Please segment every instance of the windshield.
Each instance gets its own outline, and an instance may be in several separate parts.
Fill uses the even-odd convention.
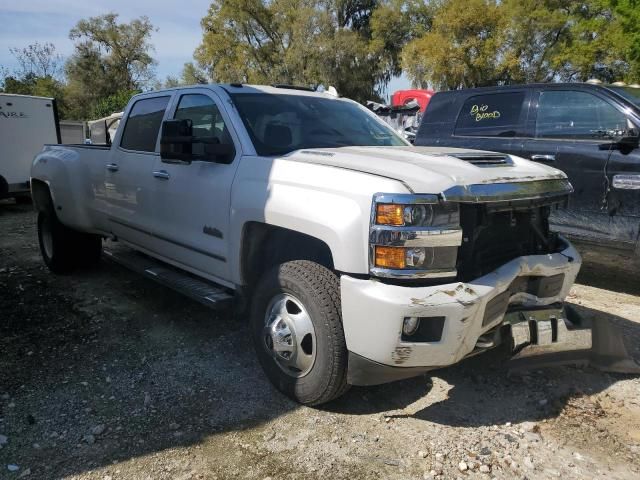
[[[640,107],[640,88],[626,87],[608,87],[623,97],[627,100],[639,107]]]
[[[281,94],[253,93],[231,95],[258,154],[263,156],[280,155],[299,149],[312,148],[329,148],[345,146],[404,146],[408,145],[395,132],[362,107],[350,101],[310,96]]]

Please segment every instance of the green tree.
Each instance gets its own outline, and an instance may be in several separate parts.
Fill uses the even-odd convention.
[[[62,56],[56,53],[56,47],[51,43],[46,43],[42,44],[36,42],[23,48],[9,48],[10,53],[15,57],[18,63],[16,74],[21,77],[49,77],[59,79],[62,63]]]
[[[620,43],[619,47],[624,53],[628,68],[624,79],[629,82],[640,83],[640,0],[610,0],[609,3],[617,17],[622,35],[616,38]]]
[[[22,48],[10,48],[9,50],[19,64],[12,74],[6,68],[2,69],[2,78],[0,82],[3,92],[8,93],[56,98],[58,105],[58,110],[61,117],[65,119],[68,111],[64,91],[64,84],[61,78],[62,57],[56,53],[54,44],[49,43],[41,44],[37,42]]]
[[[181,75],[181,83],[185,85],[205,84],[209,83],[205,72],[200,69],[192,62],[188,62],[184,64],[184,66]]]
[[[140,90],[122,90],[120,91],[98,100],[92,111],[92,118],[100,118],[108,116],[114,113],[123,111],[126,106],[133,95],[135,95],[141,92]]]
[[[159,82],[155,85],[154,89],[169,88],[173,88],[173,87],[190,85],[205,84],[209,83],[205,72],[199,68],[192,62],[188,62],[184,64],[183,69],[179,77],[168,75],[163,83]]]
[[[423,35],[431,29],[436,6],[431,2],[420,0],[389,0],[379,3],[372,13],[371,21],[372,39],[372,46],[374,50],[384,52],[381,58],[385,68],[397,77],[402,73],[401,55],[403,47],[410,41]]]
[[[640,0],[590,0],[578,2],[567,0],[441,0],[429,3],[434,10],[432,22],[416,34],[410,35],[402,51],[402,66],[415,85],[449,89],[487,85],[548,81],[584,81],[590,78],[598,78],[606,82],[637,77],[634,72],[640,73]]]
[[[506,18],[499,2],[495,0],[451,0],[443,2],[436,7],[431,28],[422,35],[410,41],[402,51],[402,64],[407,74],[418,87],[434,86],[439,89],[448,89],[486,85],[499,83],[505,76],[508,67],[504,60],[503,43],[503,33],[506,28]]]
[[[567,20],[562,40],[549,49],[550,65],[553,78],[566,81],[585,81],[591,78],[598,78],[606,82],[610,82],[621,79],[629,68],[625,59],[620,18],[612,10],[607,0],[591,0],[584,2],[563,2]]]
[[[118,23],[118,14],[112,13],[79,21],[68,36],[75,42],[75,51],[66,63],[65,68],[68,83],[67,88],[69,104],[73,106],[71,113],[75,118],[87,118],[93,115],[99,101],[113,96],[118,97],[122,92],[145,89],[151,87],[154,77],[154,67],[156,63],[150,54],[152,47],[149,41],[154,28],[147,17],[135,19],[128,23]]]
[[[214,0],[202,23],[204,32],[202,42],[195,53],[195,58],[211,79],[222,82],[265,83],[280,83],[313,86],[320,84],[335,86],[340,94],[361,100],[378,98],[383,88],[397,69],[385,38],[379,38],[374,41],[371,20],[379,0]]]

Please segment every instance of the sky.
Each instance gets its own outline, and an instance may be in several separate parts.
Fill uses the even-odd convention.
[[[95,0],[0,0],[0,65],[11,70],[16,67],[15,58],[9,53],[9,48],[15,47],[22,48],[35,42],[54,44],[58,53],[67,58],[73,51],[73,44],[68,37],[68,33],[80,19],[111,12],[119,13],[121,21],[128,21],[146,14],[157,29],[150,41],[155,48],[152,56],[158,61],[156,72],[158,79],[163,80],[169,75],[178,76],[184,63],[192,60],[194,51],[201,41],[202,35],[200,20],[207,12],[211,0],[185,0],[181,2],[162,0],[111,0],[107,1]],[[399,77],[390,83],[388,91],[392,92],[400,88],[409,88],[409,83],[405,77]]]
[[[128,21],[146,14],[157,30],[152,36],[151,43],[156,48],[152,56],[158,61],[156,72],[159,79],[165,79],[167,75],[179,75],[184,63],[192,60],[193,53],[203,37],[200,22],[208,10],[210,0],[185,0],[181,2],[157,0],[24,0],[20,1],[0,0],[0,64],[11,69],[16,66],[15,60],[8,50],[12,47],[24,47],[36,41],[42,43],[49,42],[54,44],[58,53],[66,57],[73,53],[73,44],[68,37],[68,33],[80,19],[111,12],[119,13],[121,21]]]

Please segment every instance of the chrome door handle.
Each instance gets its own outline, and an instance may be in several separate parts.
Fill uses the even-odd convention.
[[[619,175],[614,175],[612,183],[613,188],[617,189],[632,190],[640,190],[640,175],[628,174],[621,174]]]
[[[166,180],[170,179],[170,174],[164,170],[159,170],[161,171],[154,171],[153,174],[154,177],[160,179]]]
[[[115,172],[119,170],[119,168],[117,164],[113,163],[109,163],[107,164],[106,165],[106,169],[110,171]]]
[[[555,155],[543,154],[533,154],[535,155],[531,155],[530,159],[533,161],[546,163],[550,163],[555,162]]]

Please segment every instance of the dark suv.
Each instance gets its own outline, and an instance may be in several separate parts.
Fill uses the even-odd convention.
[[[640,88],[575,84],[538,84],[470,89],[437,93],[431,99],[416,136],[415,146],[451,146],[495,151],[519,156],[556,167],[566,173],[575,189],[567,209],[557,212],[552,218],[555,229],[575,239],[631,250],[640,250],[640,150],[638,146],[640,131]]]

